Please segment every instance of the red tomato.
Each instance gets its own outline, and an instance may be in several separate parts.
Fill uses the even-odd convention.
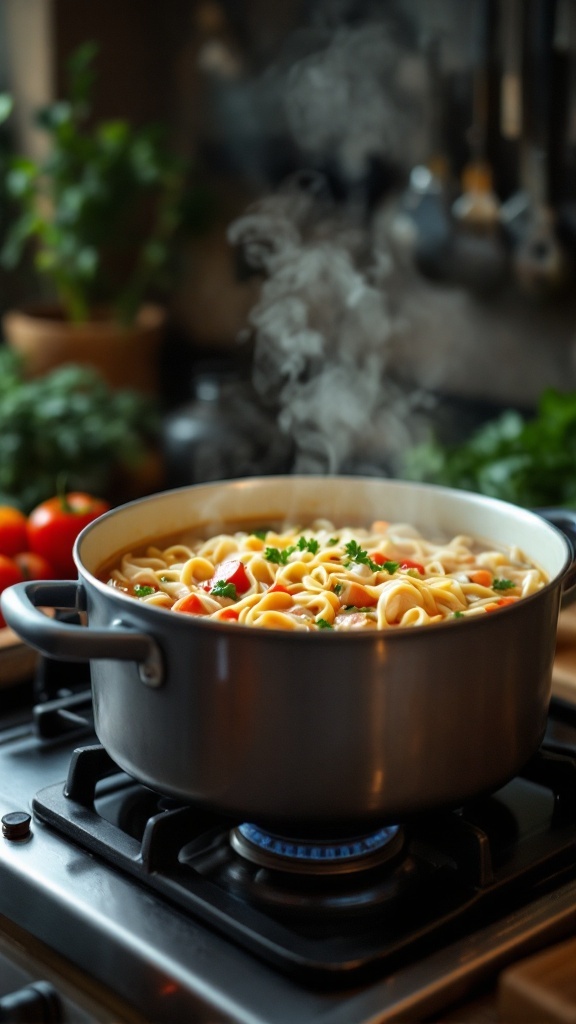
[[[215,571],[212,578],[202,583],[202,588],[210,592],[218,582],[223,582],[233,584],[236,588],[237,594],[241,594],[247,591],[251,585],[243,563],[238,559],[229,559],[216,566]]]
[[[14,560],[20,569],[25,580],[48,580],[56,578],[55,571],[50,562],[43,556],[34,552],[28,551],[23,551],[18,553],[14,556]]]
[[[28,544],[27,535],[27,518],[19,509],[8,505],[0,505],[0,553],[7,556],[12,556],[26,549]]]
[[[110,508],[109,504],[103,500],[82,492],[72,492],[65,495],[53,497],[39,504],[28,516],[28,546],[31,551],[46,558],[52,565],[57,578],[75,578],[77,574],[72,555],[72,550],[76,538],[83,528]]]
[[[415,561],[408,559],[404,559],[400,564],[400,568],[407,569],[413,568],[417,570],[421,575],[425,575],[425,569],[423,565]]]
[[[13,559],[0,554],[0,593],[10,586],[17,583],[23,582],[24,578],[20,569]],[[0,627],[4,627],[6,623],[0,612]]]

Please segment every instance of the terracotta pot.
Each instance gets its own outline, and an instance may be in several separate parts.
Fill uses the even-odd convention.
[[[159,306],[148,304],[143,306],[134,325],[125,328],[106,315],[82,324],[71,323],[63,318],[60,308],[56,306],[42,305],[6,312],[2,322],[4,337],[8,345],[23,357],[26,376],[40,376],[61,365],[70,363],[90,365],[97,369],[113,388],[130,388],[152,394],[158,390],[158,359],[165,326],[165,311]]]

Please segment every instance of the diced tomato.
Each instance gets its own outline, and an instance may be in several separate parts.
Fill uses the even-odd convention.
[[[471,582],[481,586],[491,587],[493,582],[493,577],[491,572],[487,570],[478,570],[468,574]]]
[[[353,606],[361,608],[375,606],[377,605],[377,598],[371,594],[365,587],[360,584],[353,582],[347,581],[342,584],[342,589],[339,594],[341,603],[346,606]]]
[[[171,607],[173,611],[183,612],[191,614],[200,615],[207,614],[206,609],[200,599],[195,593],[192,593],[180,599]]]
[[[409,559],[405,559],[400,562],[400,568],[405,569],[416,569],[421,575],[425,575],[425,569],[423,565],[415,561]]]
[[[379,551],[374,551],[376,552],[371,552],[369,556],[372,561],[381,566],[385,562],[391,560],[385,555]]]
[[[268,588],[267,593],[271,593],[276,592],[290,594],[289,588],[281,584],[275,584]]]
[[[241,594],[247,591],[251,585],[243,563],[238,559],[230,559],[218,564],[212,577],[201,584],[202,588],[209,593],[217,583],[221,581],[232,584],[236,587],[237,594]]]

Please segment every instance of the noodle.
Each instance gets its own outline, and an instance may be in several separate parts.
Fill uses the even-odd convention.
[[[228,533],[193,541],[190,545],[174,544],[165,548],[150,547],[142,554],[126,553],[103,581],[144,603],[207,618],[272,629],[307,630],[389,629],[433,624],[494,612],[543,588],[547,577],[516,548],[496,549],[462,534],[443,544],[434,544],[405,524],[373,523],[371,528],[336,528],[323,519],[309,528]]]

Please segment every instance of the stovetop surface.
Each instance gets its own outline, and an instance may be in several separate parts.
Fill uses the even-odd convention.
[[[46,807],[61,802],[72,750],[97,742],[88,730],[41,738],[29,720],[0,733],[0,813],[34,809],[31,838],[25,842],[0,841],[0,912],[136,1006],[150,1021],[197,1021],[280,1024],[317,1022],[343,1024],[421,1018],[462,994],[464,988],[519,955],[565,935],[576,926],[576,820],[573,797],[576,750],[576,710],[557,702],[547,730],[547,757],[536,759],[524,777],[464,813],[473,854],[460,869],[460,831],[443,828],[440,842],[436,825],[421,822],[406,838],[416,876],[431,873],[437,883],[432,896],[419,895],[420,926],[435,908],[450,918],[453,902],[464,901],[469,908],[465,927],[453,929],[449,920],[438,938],[420,944],[413,958],[405,956],[398,940],[408,929],[406,920],[385,901],[374,916],[332,910],[325,923],[292,907],[272,916],[272,938],[294,943],[287,965],[247,937],[248,951],[241,944],[255,917],[270,918],[269,905],[236,903],[231,939],[221,918],[237,898],[229,889],[230,855],[206,859],[201,828],[175,863],[168,862],[169,873],[186,876],[192,896],[191,914],[179,892],[167,891],[162,881],[147,890],[139,878],[142,856],[139,816],[121,858],[107,864],[96,847],[63,838],[46,821]],[[220,894],[215,909],[207,912],[197,894],[214,885]],[[92,828],[93,809],[80,803],[73,814],[87,832]],[[525,859],[549,861],[543,882],[526,870]],[[558,759],[564,764],[560,783],[546,784],[547,764]],[[489,853],[474,835],[474,828],[492,835]],[[315,969],[301,971],[302,949]],[[158,866],[155,861],[145,869],[158,882]],[[511,891],[498,888],[514,876]],[[374,953],[374,932],[381,937]],[[408,863],[401,857],[394,870]]]

